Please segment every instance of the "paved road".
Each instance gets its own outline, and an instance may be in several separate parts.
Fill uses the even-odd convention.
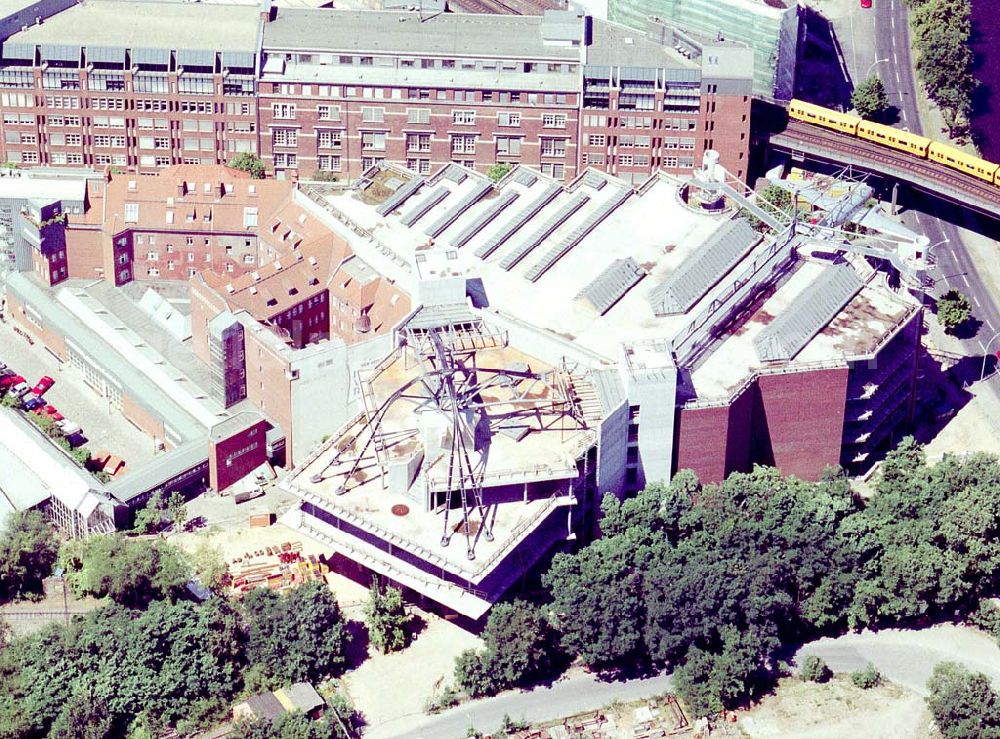
[[[534,723],[553,720],[579,713],[596,710],[618,700],[630,701],[662,695],[670,690],[670,675],[617,682],[602,682],[589,675],[575,675],[547,687],[520,693],[508,693],[494,698],[467,703],[435,716],[417,716],[405,718],[371,728],[365,732],[366,739],[386,739],[400,737],[412,739],[457,739],[465,736],[470,725],[482,731],[494,731],[501,725],[504,715]]]
[[[847,65],[856,84],[861,81],[872,71],[877,71],[885,84],[890,101],[899,108],[900,125],[913,132],[936,137],[940,132],[923,130],[917,103],[917,86],[910,50],[908,16],[903,0],[886,0],[867,10],[856,7],[846,19],[836,22]],[[903,222],[929,238],[938,262],[934,295],[939,296],[950,289],[956,289],[970,297],[976,318],[983,322],[977,335],[963,341],[964,351],[971,356],[980,356],[1000,350],[1000,307],[977,270],[990,267],[976,264],[963,242],[961,231],[955,224],[937,217],[936,210],[943,207],[931,199],[923,199],[918,208],[904,215]],[[969,213],[961,225],[979,233],[990,232],[988,223]],[[1000,383],[994,377],[984,390],[1000,403]]]
[[[806,655],[819,655],[834,672],[852,672],[862,668],[871,661],[886,678],[922,695],[927,695],[926,683],[937,663],[944,661],[957,661],[974,671],[985,673],[996,685],[1000,685],[1000,648],[995,640],[972,629],[948,625],[913,631],[895,630],[849,634],[834,639],[826,638],[803,646],[796,655],[796,662],[800,664]]]

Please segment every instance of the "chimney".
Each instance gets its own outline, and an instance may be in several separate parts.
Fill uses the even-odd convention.
[[[177,184],[177,191],[178,197],[184,197],[186,194],[186,184],[183,180]]]
[[[225,184],[221,182],[218,185],[218,195],[221,199],[222,198],[226,195],[226,191]]]
[[[277,16],[277,8],[272,4],[271,0],[262,0],[260,7],[260,12],[259,16],[262,23],[267,23],[275,20]]]

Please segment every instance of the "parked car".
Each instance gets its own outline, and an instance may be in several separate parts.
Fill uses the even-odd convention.
[[[0,390],[6,390],[11,387],[23,381],[23,379],[19,380],[18,379],[19,376],[11,374],[0,377]]]
[[[50,405],[45,405],[44,410],[45,414],[57,422],[64,420],[63,416],[54,406]]]
[[[22,379],[21,382],[13,385],[9,388],[9,392],[16,397],[21,397],[31,391],[31,387]]]
[[[87,443],[87,438],[81,433],[78,431],[74,433],[67,434],[66,438],[72,448],[76,448]]]
[[[36,394],[32,392],[27,395],[23,400],[23,406],[26,410],[31,411],[44,406],[45,404],[44,400]]]
[[[63,433],[68,436],[82,432],[81,426],[68,419],[64,419],[59,422],[59,426]]]
[[[39,396],[43,395],[56,383],[50,376],[42,376],[32,391]]]

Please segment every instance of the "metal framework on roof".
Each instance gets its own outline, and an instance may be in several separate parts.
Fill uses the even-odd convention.
[[[488,240],[478,247],[475,251],[476,256],[484,259],[488,257],[509,239],[512,235],[529,221],[563,191],[561,186],[557,184],[550,184],[527,208],[517,214]]]
[[[376,207],[376,212],[380,215],[386,215],[390,213],[401,205],[423,185],[424,181],[422,177],[415,176],[410,180],[402,185],[389,197],[382,203]]]
[[[470,207],[476,203],[492,190],[492,183],[487,181],[479,183],[426,229],[425,233],[432,238],[436,238],[442,233],[461,215]]]
[[[409,227],[415,223],[434,207],[442,202],[451,192],[447,187],[439,186],[428,196],[401,217],[402,224]]]
[[[646,276],[647,271],[631,257],[627,257],[615,260],[581,291],[577,297],[587,301],[601,316],[613,306],[633,287]]]
[[[583,193],[579,193],[571,200],[562,206],[545,221],[529,238],[518,245],[500,261],[500,267],[508,271],[517,264],[547,238],[558,228],[590,201],[590,195]]]
[[[787,308],[754,339],[754,347],[761,361],[790,361],[820,331],[827,325],[862,288],[864,283],[852,267],[847,264],[836,264],[825,268],[822,274],[804,291],[795,298]]]
[[[658,316],[683,313],[689,309],[716,284],[722,276],[728,274],[738,261],[762,239],[745,219],[734,219],[726,222],[693,254],[665,279],[651,290],[648,298],[654,313]]]
[[[572,371],[564,366],[537,372],[522,361],[506,367],[481,366],[478,353],[508,346],[507,332],[488,325],[463,306],[420,311],[400,332],[403,358],[414,357],[420,371],[397,388],[382,403],[376,400],[371,378],[362,381],[363,422],[358,432],[338,443],[336,452],[321,471],[311,476],[311,483],[320,483],[332,470],[342,481],[336,494],[341,495],[381,474],[384,483],[386,464],[412,448],[421,430],[388,428],[383,425],[396,403],[409,403],[411,415],[434,414],[445,418],[444,459],[434,466],[444,469],[443,477],[427,477],[428,492],[442,512],[442,547],[448,546],[455,533],[465,538],[467,558],[474,561],[479,537],[493,541],[491,510],[483,496],[484,479],[492,441],[498,433],[517,442],[537,430],[573,431],[589,427],[586,407],[577,399]]]

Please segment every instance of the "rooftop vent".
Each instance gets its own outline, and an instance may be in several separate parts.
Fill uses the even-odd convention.
[[[258,294],[258,290],[255,286],[251,286],[249,289],[250,294],[254,295]]]
[[[282,267],[280,260],[276,260],[273,264],[273,266],[276,271],[281,271]]]
[[[234,287],[231,283],[226,285],[226,290],[228,294],[232,294],[236,291]]]
[[[255,271],[251,272],[251,276],[254,282],[259,282],[261,279],[259,272]]]
[[[314,268],[318,266],[318,260],[314,257],[316,256],[310,256],[308,259],[310,265]]]

